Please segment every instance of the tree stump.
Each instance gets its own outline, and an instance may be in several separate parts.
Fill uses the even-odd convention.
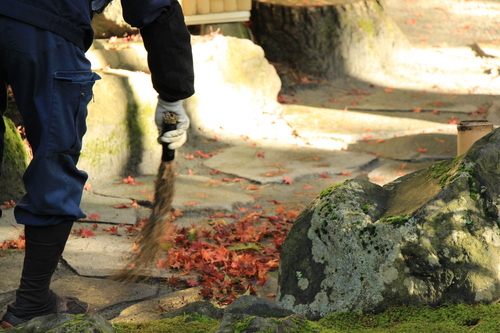
[[[252,31],[256,41],[264,50],[268,60],[302,75],[309,75],[326,79],[338,77],[346,74],[363,78],[368,72],[381,71],[393,58],[396,51],[410,48],[410,44],[399,28],[386,11],[383,0],[254,0],[251,16],[252,20]]]

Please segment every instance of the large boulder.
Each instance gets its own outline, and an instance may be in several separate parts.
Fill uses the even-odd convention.
[[[256,139],[267,139],[272,142],[296,142],[293,131],[281,116],[283,109],[276,99],[280,89],[280,80],[273,66],[266,60],[263,49],[248,40],[214,34],[210,36],[192,38],[195,73],[195,94],[184,102],[184,106],[191,120],[190,138],[194,141],[201,136],[229,143],[244,143]],[[94,101],[89,106],[88,127],[79,167],[87,171],[91,182],[104,181],[130,174],[147,174],[156,173],[161,153],[153,120],[157,94],[152,86],[148,70],[146,52],[141,42],[131,42],[115,44],[97,40],[87,54],[93,68],[102,78],[94,87]]]
[[[108,38],[114,36],[120,37],[124,36],[138,33],[138,29],[131,27],[123,18],[123,12],[120,1],[112,1],[101,14],[98,14],[93,17],[92,24],[96,38]]]
[[[157,94],[152,87],[150,76],[145,73],[120,70],[113,71],[96,71],[103,78],[96,83],[94,90],[94,101],[89,104],[88,110],[87,127],[88,129],[83,141],[83,148],[78,167],[88,173],[90,182],[108,181],[132,174],[151,174],[156,173],[160,163],[161,147],[157,141],[158,132],[153,120],[157,98]]]
[[[209,36],[192,38],[195,76],[195,94],[186,101],[185,105],[191,119],[193,134],[212,138],[217,137],[222,140],[231,143],[242,143],[249,138],[274,140],[283,142],[288,141],[293,141],[294,136],[293,131],[290,127],[280,116],[283,111],[282,106],[276,100],[281,87],[281,82],[274,67],[267,61],[263,49],[249,40],[213,34]]]
[[[382,187],[363,180],[351,180],[324,190],[298,217],[282,247],[277,302],[281,306],[313,319],[332,313],[344,311],[367,312],[380,311],[392,305],[409,304],[439,305],[445,303],[489,303],[500,299],[500,230],[499,226],[500,190],[498,183],[500,176],[500,128],[479,140],[466,154],[450,160],[441,161],[426,169],[412,173]]]

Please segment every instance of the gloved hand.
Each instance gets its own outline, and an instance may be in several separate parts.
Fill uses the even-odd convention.
[[[182,100],[174,102],[168,102],[158,97],[158,101],[156,109],[155,118],[155,122],[158,128],[159,133],[160,137],[157,139],[161,143],[169,143],[168,148],[173,150],[178,148],[182,146],[187,140],[187,130],[189,127],[190,121],[183,107],[183,102]],[[162,135],[163,119],[166,112],[171,112],[175,113],[178,117],[177,129],[172,131],[168,131]]]

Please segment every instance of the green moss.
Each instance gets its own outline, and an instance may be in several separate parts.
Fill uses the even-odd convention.
[[[361,28],[365,31],[368,36],[373,36],[375,33],[375,28],[372,22],[363,20],[359,20],[358,23]]]
[[[473,306],[462,304],[455,305],[445,305],[437,308],[433,308],[426,306],[406,306],[392,307],[381,313],[377,314],[342,313],[327,316],[318,322],[323,327],[332,330],[328,332],[409,332],[493,332],[497,332],[500,322],[497,314],[500,309],[498,304],[488,306],[484,305]]]
[[[91,166],[98,166],[103,163],[102,159],[104,158],[109,159],[109,156],[115,155],[119,154],[122,150],[128,149],[128,145],[119,145],[120,140],[117,140],[117,134],[114,130],[108,137],[102,138],[98,138],[91,140],[87,140],[84,145],[84,149],[81,154],[81,158],[88,160]]]
[[[372,205],[371,202],[367,202],[364,206],[361,207],[362,211],[366,214],[368,215],[369,213],[369,207]]]
[[[402,215],[398,216],[393,216],[380,219],[380,222],[389,223],[393,225],[401,226],[407,223],[409,219],[410,215]]]
[[[187,316],[180,316],[172,319],[168,319],[138,323],[118,323],[114,324],[117,333],[153,333],[164,332],[187,333],[209,333],[214,331],[220,324],[220,322],[214,319],[205,317],[202,321],[190,321],[186,322]]]
[[[3,117],[6,126],[6,130],[4,136],[4,150],[3,157],[5,162],[11,164],[14,169],[23,172],[26,168],[28,163],[28,159],[27,152],[21,137],[14,124],[9,118]]]
[[[319,198],[320,199],[321,199],[327,196],[336,188],[342,185],[343,184],[337,184],[329,187],[321,192],[320,191]]]
[[[430,167],[427,175],[429,178],[438,179],[439,186],[443,187],[448,183],[446,182],[453,180],[453,173],[451,173],[452,169],[456,167],[460,160],[460,156],[450,160],[444,160],[436,163]]]
[[[234,328],[234,333],[239,333],[247,329],[255,318],[255,316],[251,316],[241,321],[236,322],[233,326]]]

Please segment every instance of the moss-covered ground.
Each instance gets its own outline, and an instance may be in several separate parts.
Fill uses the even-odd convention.
[[[435,308],[424,306],[405,306],[393,307],[381,313],[375,314],[363,314],[347,312],[330,315],[325,317],[318,321],[305,321],[300,324],[300,329],[296,332],[305,333],[320,332],[324,333],[329,332],[370,332],[374,333],[385,332],[417,333],[422,332],[448,332],[452,333],[469,332],[500,332],[500,304],[471,306],[462,304],[456,305],[446,305]],[[138,333],[161,332],[190,333],[205,333],[213,332],[220,325],[218,321],[201,316],[193,321],[186,322],[186,317],[182,317],[142,323],[116,323],[115,326],[118,333]],[[235,327],[235,332],[239,331]]]

